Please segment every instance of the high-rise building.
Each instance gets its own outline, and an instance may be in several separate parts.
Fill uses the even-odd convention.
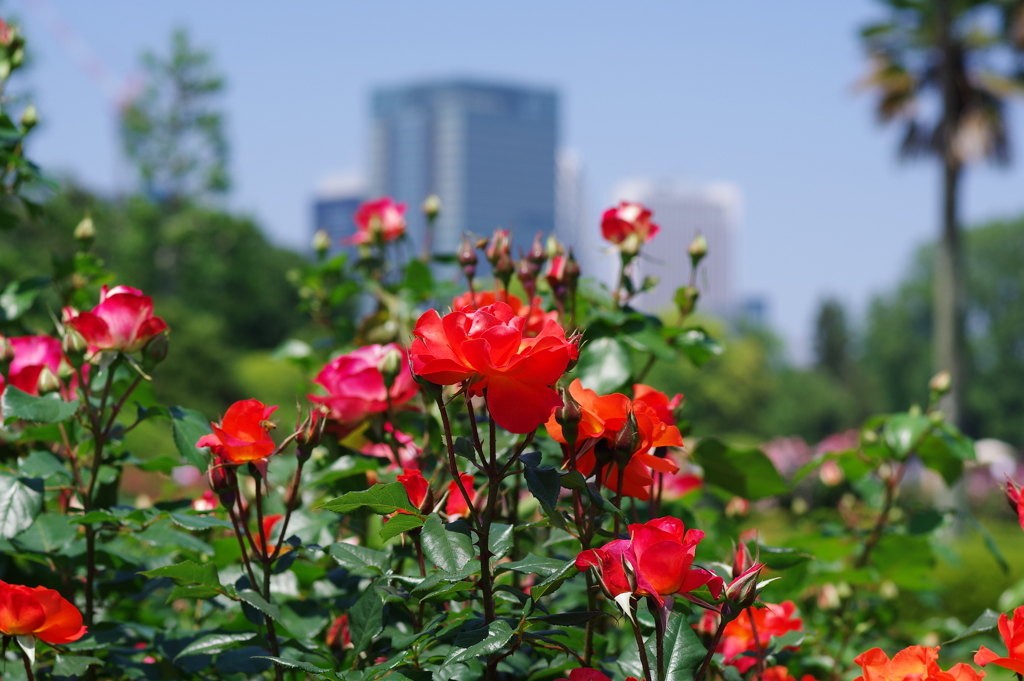
[[[322,229],[326,231],[331,240],[331,254],[342,249],[341,240],[350,237],[355,233],[354,215],[361,203],[366,200],[365,183],[356,175],[341,175],[329,177],[322,181],[318,187],[313,206],[313,218],[311,235]]]
[[[721,183],[697,187],[676,181],[654,182],[647,180],[627,180],[618,185],[615,194],[617,200],[637,201],[652,210],[654,222],[662,229],[651,243],[642,250],[642,256],[636,263],[638,282],[647,276],[659,277],[659,284],[654,290],[637,296],[634,303],[637,308],[652,313],[662,312],[673,307],[675,290],[689,283],[691,270],[688,247],[694,237],[701,233],[708,241],[708,254],[701,263],[697,283],[700,294],[699,308],[721,315],[733,315],[737,306],[734,261],[735,240],[741,211],[740,191],[733,185]]]
[[[553,232],[556,224],[556,149],[558,137],[558,99],[555,91],[466,80],[455,80],[420,83],[374,91],[372,103],[373,130],[370,187],[372,195],[389,195],[408,204],[408,233],[417,251],[422,248],[426,223],[419,206],[429,194],[438,194],[443,207],[436,224],[431,250],[435,253],[454,253],[463,231],[485,236],[498,227],[513,228],[516,246],[528,248],[536,231]]]

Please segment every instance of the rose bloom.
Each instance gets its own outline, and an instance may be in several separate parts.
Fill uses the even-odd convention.
[[[449,483],[448,493],[448,497],[445,508],[445,514],[449,522],[453,521],[459,518],[466,518],[470,516],[471,512],[465,497],[462,493],[457,482],[453,480]],[[474,476],[469,473],[458,473],[463,486],[475,503],[476,499],[473,486],[474,482]]]
[[[559,314],[555,311],[545,313],[540,296],[534,297],[533,306],[525,305],[519,297],[508,293],[503,293],[500,300],[511,307],[516,316],[525,318],[529,314],[525,335],[534,336],[540,333],[548,320],[557,322]],[[498,296],[491,290],[472,293],[468,291],[456,297],[452,303],[452,310],[470,313],[478,309],[498,302]]]
[[[349,649],[353,647],[347,614],[344,614],[335,619],[328,631],[325,642],[329,648]]]
[[[649,242],[660,230],[659,226],[651,222],[652,212],[641,204],[623,201],[616,207],[607,209],[602,216],[601,228],[603,237],[607,240],[618,246],[624,251],[635,254],[642,243]]]
[[[8,584],[0,580],[0,633],[5,635],[21,636],[32,635],[50,644],[60,645],[79,640],[86,632],[81,613],[74,605],[62,597],[57,591],[39,586],[33,589],[25,586]]]
[[[570,361],[578,358],[578,346],[566,339],[564,330],[556,321],[548,320],[536,338],[525,337],[526,319],[516,316],[509,304],[497,302],[472,312],[454,311],[442,317],[434,310],[429,310],[419,318],[414,331],[415,339],[410,349],[414,373],[436,384],[449,385],[467,381],[469,395],[486,394],[487,405],[492,419],[500,427],[513,433],[529,433],[543,423],[562,402],[552,386],[565,372]]]
[[[111,289],[102,286],[99,304],[89,312],[79,312],[69,307],[63,308],[64,322],[83,336],[91,351],[102,350],[114,350],[132,352],[142,348],[151,338],[167,329],[167,325],[162,318],[153,316],[152,297],[144,295],[142,291],[125,286],[117,286]]]
[[[979,681],[985,674],[963,663],[957,664],[948,671],[942,671],[937,662],[939,647],[932,648],[915,645],[900,651],[890,660],[884,651],[877,647],[869,650],[854,658],[854,663],[861,667],[863,674],[854,681],[903,681],[908,678],[923,681]]]
[[[725,664],[735,666],[741,675],[757,663],[754,657],[741,655],[744,653],[756,651],[757,647],[754,640],[753,632],[748,614],[743,612],[739,617],[728,623],[716,651],[724,654]],[[771,636],[782,637],[786,632],[800,630],[802,626],[802,619],[794,617],[795,605],[792,601],[786,601],[780,604],[766,604],[760,608],[752,608],[747,611],[752,614],[756,625],[758,642],[763,650],[768,646]]]
[[[39,379],[45,368],[56,377],[60,370],[62,362],[66,362],[60,340],[43,335],[6,338],[13,355],[8,371],[7,383],[34,396],[39,396]],[[0,379],[0,388],[3,384]]]
[[[1007,484],[1005,490],[1007,500],[1012,511],[1017,515],[1020,526],[1024,530],[1024,504],[1021,503],[1021,487],[1007,477]]]
[[[423,504],[427,497],[429,490],[429,484],[423,476],[419,469],[403,468],[403,474],[398,476],[397,480],[403,484],[413,507],[421,509]]]
[[[638,446],[622,472],[622,495],[645,500],[650,498],[649,488],[655,482],[650,471],[675,474],[680,468],[670,459],[655,456],[649,452],[654,447],[682,447],[683,440],[670,414],[682,397],[678,395],[670,400],[662,393],[642,384],[634,385],[634,401],[619,393],[603,396],[585,388],[577,378],[570,384],[569,393],[580,406],[582,419],[579,425],[575,444],[576,468],[587,477],[593,472],[597,464],[596,447],[603,444],[606,448],[614,445],[617,435],[627,423],[630,412],[634,414],[640,437]],[[619,466],[607,464],[602,475],[602,481],[605,486],[617,492],[619,483]],[[552,412],[545,425],[550,437],[563,444],[567,444],[561,428]],[[669,422],[661,419],[668,414]]]
[[[695,529],[687,531],[682,521],[671,517],[663,517],[641,524],[629,524],[630,540],[620,539],[612,541],[600,548],[583,551],[576,558],[575,565],[580,572],[592,568],[597,569],[604,589],[613,597],[632,592],[638,595],[653,596],[659,605],[664,603],[663,596],[686,593],[707,585],[713,597],[718,599],[723,587],[723,580],[707,569],[693,566],[696,549],[705,533]],[[632,591],[623,566],[625,561],[632,567],[636,582],[636,590]]]
[[[362,203],[353,217],[357,228],[356,234],[341,241],[346,245],[355,245],[371,243],[385,243],[396,240],[404,234],[406,227],[405,215],[406,203],[395,203],[391,197],[383,197]]]
[[[390,407],[396,408],[410,401],[418,393],[418,387],[408,367],[406,351],[398,344],[391,343],[386,345],[375,344],[362,347],[334,359],[323,368],[313,381],[324,388],[328,395],[307,395],[311,402],[324,405],[329,411],[328,417],[334,422],[331,429],[340,436],[350,433],[371,415],[387,411],[389,404],[388,399],[390,394]],[[387,353],[392,349],[400,352],[402,357],[398,374],[389,391],[386,387],[379,366]]]
[[[276,446],[269,435],[267,419],[279,407],[266,405],[255,399],[249,399],[234,403],[227,411],[220,423],[211,423],[213,434],[203,436],[196,444],[197,447],[209,447],[212,453],[222,459],[224,463],[237,464],[259,461],[271,455]]]
[[[984,646],[980,647],[974,658],[974,662],[983,667],[990,663],[1009,669],[1018,674],[1024,674],[1024,605],[1014,610],[1012,618],[1008,617],[1005,613],[1001,614],[998,623],[998,630],[1007,648],[1007,656],[1002,657]]]
[[[782,665],[775,666],[766,668],[761,678],[761,681],[795,681],[795,677],[791,675],[787,667]],[[801,677],[800,681],[816,681],[814,676],[806,674]]]

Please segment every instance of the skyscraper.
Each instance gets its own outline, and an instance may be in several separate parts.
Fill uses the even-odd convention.
[[[326,231],[331,240],[331,252],[334,253],[342,249],[341,240],[352,236],[355,231],[354,215],[360,204],[366,200],[365,186],[361,179],[354,175],[340,175],[326,178],[319,184],[313,206],[312,234],[321,229]]]
[[[515,245],[527,248],[536,231],[552,232],[556,222],[556,150],[558,134],[558,100],[555,91],[465,80],[422,83],[374,91],[372,102],[373,130],[370,185],[372,195],[389,195],[408,204],[408,232],[418,250],[422,248],[426,224],[419,207],[428,194],[438,194],[443,204],[431,246],[433,253],[454,253],[463,231],[488,236],[498,226],[514,229]]]
[[[696,235],[702,234],[708,241],[708,254],[701,264],[697,285],[700,292],[699,308],[721,315],[733,315],[737,306],[734,261],[734,246],[741,208],[741,197],[737,187],[723,183],[696,187],[680,182],[654,182],[647,180],[628,180],[619,184],[615,193],[616,199],[640,202],[652,210],[654,222],[662,229],[643,251],[641,259],[637,261],[637,273],[640,281],[647,276],[659,277],[659,283],[655,290],[639,295],[634,303],[637,308],[654,314],[674,307],[673,297],[677,288],[688,284],[690,276],[688,245]]]

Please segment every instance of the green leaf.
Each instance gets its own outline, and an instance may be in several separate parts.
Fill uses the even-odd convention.
[[[524,475],[529,490],[549,514],[553,513],[558,501],[561,488],[561,478],[558,471],[550,467],[538,468],[530,466],[525,466]]]
[[[530,596],[535,602],[545,595],[556,591],[562,584],[566,580],[574,576],[579,572],[575,566],[575,561],[571,560],[566,562],[562,562],[562,567],[557,571],[549,575],[544,580],[530,588]]]
[[[41,478],[23,478],[0,472],[0,539],[10,539],[30,527],[43,508],[44,483]]]
[[[192,586],[175,586],[170,592],[166,601],[169,604],[180,598],[191,599],[209,599],[222,593],[213,587],[202,585],[194,585]]]
[[[0,410],[4,420],[12,417],[40,423],[55,423],[64,421],[71,417],[77,410],[80,401],[65,402],[58,393],[54,392],[38,397],[26,393],[12,385],[8,385],[0,401]]]
[[[475,658],[488,656],[500,650],[513,635],[513,631],[505,620],[497,620],[490,623],[488,627],[461,632],[454,640],[452,649],[449,653],[442,666],[446,666],[470,660]]]
[[[77,526],[68,523],[67,516],[60,513],[41,513],[31,526],[12,540],[21,550],[43,553],[52,553],[61,551],[77,536]]]
[[[84,676],[89,666],[92,665],[103,664],[102,660],[98,658],[89,656],[76,656],[62,655],[58,654],[51,675],[61,677]]]
[[[986,609],[970,626],[955,637],[943,643],[943,645],[951,644],[982,633],[987,633],[995,630],[1001,614],[990,609]]]
[[[669,615],[664,641],[664,681],[692,681],[695,672],[706,654],[706,650],[697,637],[684,616],[674,612]],[[643,672],[636,646],[630,646],[620,661],[619,665],[623,672],[623,676],[632,675],[638,678],[643,678]],[[657,661],[656,638],[653,632],[645,643],[648,656],[653,672]]]
[[[523,559],[518,561],[499,564],[495,569],[496,573],[507,571],[514,571],[523,574],[537,574],[544,578],[550,577],[564,570],[567,566],[567,561],[531,553]]]
[[[641,329],[624,336],[623,340],[637,351],[649,353],[660,361],[671,362],[676,359],[676,353],[665,341],[654,324],[648,323]]]
[[[809,554],[798,551],[792,548],[774,547],[762,545],[758,545],[758,551],[759,561],[767,565],[770,569],[777,570],[787,569],[811,560],[813,556]]]
[[[231,646],[235,643],[252,639],[256,636],[256,632],[212,633],[201,637],[187,646],[174,657],[175,661],[183,657],[200,654],[213,654]]]
[[[380,537],[383,543],[404,532],[420,527],[424,524],[424,519],[418,515],[397,513],[388,519],[384,524],[379,533]]]
[[[329,612],[313,601],[289,600],[280,607],[279,621],[292,635],[301,640],[311,640],[327,627],[330,621]]]
[[[210,515],[197,515],[173,513],[168,513],[168,517],[176,524],[190,530],[202,530],[217,527],[227,529],[232,529],[233,525],[229,521],[220,519]]]
[[[430,515],[424,524],[421,538],[423,550],[426,558],[443,571],[453,573],[463,568],[475,555],[468,527],[465,523],[461,522],[442,524],[438,516]]]
[[[703,469],[706,482],[748,500],[755,500],[782,494],[788,491],[786,484],[769,458],[759,448],[736,448],[728,446],[716,438],[709,437],[701,440],[693,452],[693,458]]]
[[[974,459],[973,445],[965,438],[955,436],[948,432],[941,430],[936,430],[931,433],[916,450],[922,461],[927,467],[940,473],[947,485],[951,486],[959,480],[962,474],[964,466],[964,461]]]
[[[344,542],[339,542],[328,546],[328,553],[343,567],[349,570],[369,569],[380,574],[386,573],[390,567],[390,557],[387,553]]]
[[[896,458],[901,459],[906,457],[925,432],[932,428],[934,424],[926,415],[914,415],[907,413],[891,415],[884,425],[882,433],[884,441]]]
[[[258,593],[251,589],[243,589],[238,591],[238,595],[242,600],[273,619],[280,619],[281,615],[280,608],[275,604],[271,603],[266,600]]]
[[[45,480],[52,477],[63,478],[69,481],[73,478],[71,474],[60,460],[51,453],[44,451],[34,451],[27,457],[19,462],[18,468],[22,475],[29,478],[41,478]]]
[[[724,351],[724,347],[720,342],[709,336],[703,328],[689,328],[676,337],[676,345],[690,360],[697,367],[703,366],[708,361],[714,357],[721,355]]]
[[[301,661],[269,656],[255,656],[259,659],[264,659],[269,660],[278,666],[290,669],[298,669],[330,681],[340,681],[338,676],[334,671],[317,667],[309,663]]]
[[[208,464],[206,456],[202,450],[196,447],[196,442],[205,435],[212,433],[209,421],[201,412],[176,406],[169,409],[172,419],[172,425],[174,441],[179,452],[186,462],[198,468],[202,471],[206,470]]]
[[[498,523],[491,523],[489,534],[489,549],[492,555],[492,559],[496,560],[505,556],[513,547],[513,525]]]
[[[365,589],[359,599],[349,611],[349,620],[352,643],[357,654],[363,652],[383,630],[384,626],[383,614],[384,610],[384,603],[378,591],[372,585]]]
[[[418,294],[428,294],[433,290],[434,284],[432,273],[428,265],[420,260],[413,259],[408,262],[405,267],[405,276],[401,287]]]
[[[631,365],[629,353],[625,345],[613,337],[604,337],[590,341],[584,345],[580,353],[579,360],[574,372],[584,386],[601,394],[611,393],[623,386],[629,380],[631,373]]]
[[[358,509],[365,507],[378,514],[389,514],[401,510],[415,514],[419,510],[413,507],[403,484],[396,482],[387,484],[375,484],[368,490],[356,492],[350,492],[336,499],[321,504],[319,508],[341,513],[350,513]]]
[[[17,319],[30,309],[38,296],[50,283],[50,277],[36,277],[25,280],[10,282],[0,294],[0,321],[10,322]]]
[[[149,577],[170,577],[177,585],[201,584],[214,587],[223,592],[223,586],[220,581],[216,564],[210,563],[201,565],[189,560],[180,563],[139,573]]]
[[[963,515],[982,537],[987,549],[1000,566],[1003,573],[1007,575],[1010,573],[1010,567],[1006,559],[988,528],[977,520],[972,513],[967,513]]]

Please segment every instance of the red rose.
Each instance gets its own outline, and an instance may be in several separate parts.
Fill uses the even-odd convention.
[[[1007,648],[1007,656],[1002,657],[984,646],[980,647],[974,658],[974,662],[983,667],[990,663],[1006,668],[1018,674],[1024,673],[1024,606],[1016,608],[1011,619],[1004,613],[999,616],[998,629]]]
[[[642,243],[649,242],[660,230],[659,226],[651,222],[652,212],[640,204],[623,201],[616,207],[611,208],[605,211],[602,217],[601,229],[603,237],[617,246],[625,252],[635,254]]]
[[[395,203],[391,197],[382,197],[362,203],[353,217],[358,229],[355,234],[343,240],[345,245],[373,243],[386,243],[397,239],[404,234],[406,226],[405,217],[406,203]]]
[[[686,531],[683,522],[675,518],[663,517],[641,524],[629,525],[630,540],[613,540],[601,548],[581,552],[576,559],[576,566],[580,571],[596,567],[605,590],[614,597],[629,592],[639,595],[652,596],[661,604],[664,596],[690,592],[706,584],[714,597],[718,598],[723,587],[723,580],[708,570],[693,566],[696,548],[705,535],[702,531],[693,529]],[[636,587],[632,589],[624,571],[624,561],[631,566]]]
[[[58,339],[46,335],[14,337],[6,339],[14,356],[9,365],[7,383],[29,394],[38,396],[40,379],[44,371],[48,371],[55,378],[65,357]]]
[[[942,671],[937,662],[939,647],[932,648],[915,645],[900,651],[890,660],[884,651],[877,647],[863,653],[854,659],[854,663],[860,666],[864,674],[854,681],[903,681],[907,679],[918,679],[922,681],[980,681],[984,674],[963,663],[957,664],[948,671]]]
[[[537,296],[533,299],[533,306],[525,305],[519,297],[512,294],[503,293],[500,300],[511,307],[516,316],[525,318],[529,315],[526,331],[526,335],[535,336],[542,330],[548,320],[558,321],[558,315],[557,311],[544,312],[541,298]],[[468,291],[456,297],[452,303],[452,310],[464,312],[471,312],[499,301],[494,291],[488,290],[472,293]]]
[[[419,390],[408,367],[406,351],[395,343],[384,345],[368,345],[336,358],[327,364],[313,381],[326,389],[327,396],[308,394],[309,401],[326,406],[329,411],[328,417],[335,422],[333,430],[343,436],[354,430],[371,415],[387,411],[389,404],[394,409],[414,398]],[[402,354],[399,371],[389,390],[385,385],[384,378],[379,367],[389,350],[395,350]]]
[[[745,613],[727,624],[716,652],[722,652],[725,657],[725,664],[735,666],[740,673],[744,673],[756,664],[756,658],[742,654],[757,651],[750,619]],[[786,601],[780,604],[764,604],[764,607],[751,609],[756,626],[758,640],[762,649],[766,649],[772,636],[780,637],[790,631],[801,630],[803,620],[794,616],[795,604],[791,601]]]
[[[457,482],[453,480],[449,483],[448,496],[445,509],[445,513],[449,521],[453,521],[459,518],[466,518],[470,516],[471,512],[465,497],[462,493]],[[474,475],[467,473],[459,473],[460,480],[466,491],[475,503],[474,485]]]
[[[429,492],[429,484],[418,469],[403,468],[403,474],[398,476],[397,480],[402,483],[405,488],[412,506],[420,510]]]
[[[270,426],[266,421],[278,407],[265,405],[255,398],[234,403],[227,411],[220,423],[211,423],[213,434],[204,436],[196,443],[196,447],[209,447],[212,453],[224,460],[224,463],[238,464],[259,461],[271,455],[276,446],[268,433]]]
[[[86,633],[81,613],[74,605],[62,597],[57,591],[42,587],[31,589],[25,586],[8,584],[0,580],[0,634],[19,636],[32,635],[48,643],[60,645],[76,641]]]
[[[109,289],[103,285],[99,304],[92,311],[80,313],[69,307],[64,309],[64,322],[80,333],[92,351],[99,350],[115,350],[131,352],[139,349],[154,336],[168,328],[162,318],[153,316],[152,298],[143,294],[140,290],[124,286],[119,286]]]
[[[509,304],[498,302],[473,312],[453,311],[443,318],[433,309],[420,317],[414,330],[415,339],[410,349],[415,373],[436,384],[449,385],[467,381],[470,395],[486,394],[488,408],[492,418],[499,426],[513,433],[530,433],[542,423],[563,403],[551,386],[564,374],[570,361],[578,357],[578,347],[566,339],[564,329],[556,322],[548,319],[538,336],[531,338],[525,336],[526,319],[516,316]]]

